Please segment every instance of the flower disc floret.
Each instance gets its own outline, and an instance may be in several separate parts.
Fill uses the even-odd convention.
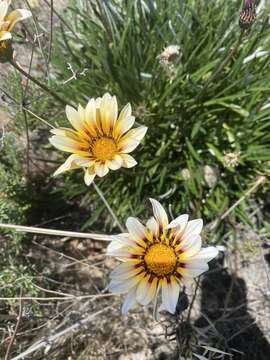
[[[93,156],[97,159],[101,161],[112,160],[117,153],[117,147],[115,141],[111,138],[106,137],[102,137],[93,141],[92,150]]]
[[[149,271],[155,275],[160,276],[168,275],[174,271],[177,262],[177,258],[173,248],[163,244],[155,244],[150,247],[146,253],[144,259],[146,266]]]

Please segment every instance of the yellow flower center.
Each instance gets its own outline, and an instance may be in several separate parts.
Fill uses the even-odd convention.
[[[177,258],[173,249],[163,244],[156,244],[152,246],[151,246],[147,252],[144,258],[147,267],[149,271],[155,274],[155,275],[162,276],[166,275],[172,272],[176,266]]]
[[[105,137],[98,139],[96,139],[92,146],[92,150],[94,157],[99,160],[104,161],[113,159],[117,152],[117,147],[114,140],[110,138]]]

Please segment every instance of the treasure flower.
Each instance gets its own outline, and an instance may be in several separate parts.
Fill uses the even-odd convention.
[[[141,126],[131,129],[135,122],[135,118],[132,113],[130,104],[127,104],[118,115],[118,107],[116,97],[107,93],[101,98],[91,98],[84,109],[80,104],[77,110],[70,106],[66,106],[66,115],[73,128],[56,128],[50,131],[54,134],[50,139],[50,143],[60,150],[67,152],[71,154],[64,163],[56,171],[54,175],[77,168],[83,168],[85,171],[84,181],[89,186],[96,176],[103,177],[111,170],[116,170],[121,167],[130,168],[137,164],[134,158],[129,154],[135,149],[146,134],[147,127]]]
[[[153,301],[155,302],[160,290],[162,301],[161,308],[171,313],[175,313],[176,306],[181,286],[185,284],[190,280],[208,270],[208,262],[217,255],[218,251],[214,246],[202,248],[202,243],[200,235],[203,225],[203,221],[199,219],[188,221],[189,216],[185,214],[178,217],[169,223],[167,215],[164,209],[160,203],[154,199],[150,199],[153,209],[154,216],[149,219],[145,225],[135,218],[131,217],[127,219],[126,225],[128,233],[117,235],[112,241],[108,247],[107,254],[117,258],[122,262],[111,272],[111,280],[108,288],[114,293],[128,292],[127,296],[122,307],[122,313],[125,314],[137,303],[142,305],[146,305]]]
[[[31,12],[27,10],[23,9],[17,9],[12,11],[7,15],[8,10],[10,3],[11,5],[11,0],[0,0],[0,50],[7,47],[6,42],[6,41],[11,39],[12,37],[12,31],[17,22],[21,21],[28,18],[32,16]]]

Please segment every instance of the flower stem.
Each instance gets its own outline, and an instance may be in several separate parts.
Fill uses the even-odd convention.
[[[92,183],[95,190],[106,207],[117,225],[121,231],[121,232],[125,232],[124,228],[123,227],[120,223],[116,215],[107,201],[103,194],[103,193],[99,187],[94,182]]]
[[[33,82],[41,88],[46,92],[52,96],[58,101],[64,105],[71,104],[57,94],[52,90],[42,83],[25,71],[22,68],[17,62],[12,59],[11,61],[10,59],[10,64],[24,76]]]

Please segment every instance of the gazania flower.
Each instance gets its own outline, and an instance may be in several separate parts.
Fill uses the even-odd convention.
[[[89,186],[96,176],[103,177],[111,170],[116,170],[122,167],[131,168],[137,164],[134,158],[129,154],[137,147],[148,129],[144,125],[130,130],[134,123],[135,119],[131,114],[131,107],[129,103],[124,107],[118,117],[118,107],[116,97],[105,94],[102,98],[90,99],[85,109],[80,104],[77,110],[69,106],[66,107],[66,113],[67,117],[74,129],[68,128],[61,128],[50,130],[54,135],[50,140],[51,144],[61,150],[72,154],[67,159],[65,163],[57,169],[54,175],[76,168],[83,168],[85,171],[85,183]]]
[[[191,279],[199,275],[208,270],[208,262],[216,256],[218,252],[214,246],[203,248],[200,233],[202,229],[203,223],[201,219],[188,221],[188,215],[181,215],[169,224],[167,215],[164,209],[158,201],[150,199],[153,209],[154,216],[148,220],[145,226],[140,223],[136,218],[128,217],[126,224],[129,233],[119,235],[115,237],[108,247],[107,254],[118,258],[122,263],[112,271],[109,289],[115,293],[129,292],[121,309],[124,314],[133,306],[138,302],[142,305],[146,305],[155,299],[160,291],[162,295],[162,308],[174,314],[181,286]]]
[[[8,15],[7,15],[9,4],[10,6],[11,0],[0,0],[0,50],[1,52],[1,48],[6,48],[6,41],[11,39],[12,38],[12,34],[11,33],[16,23],[32,16],[31,12],[27,10],[23,9],[20,9],[14,10]]]

